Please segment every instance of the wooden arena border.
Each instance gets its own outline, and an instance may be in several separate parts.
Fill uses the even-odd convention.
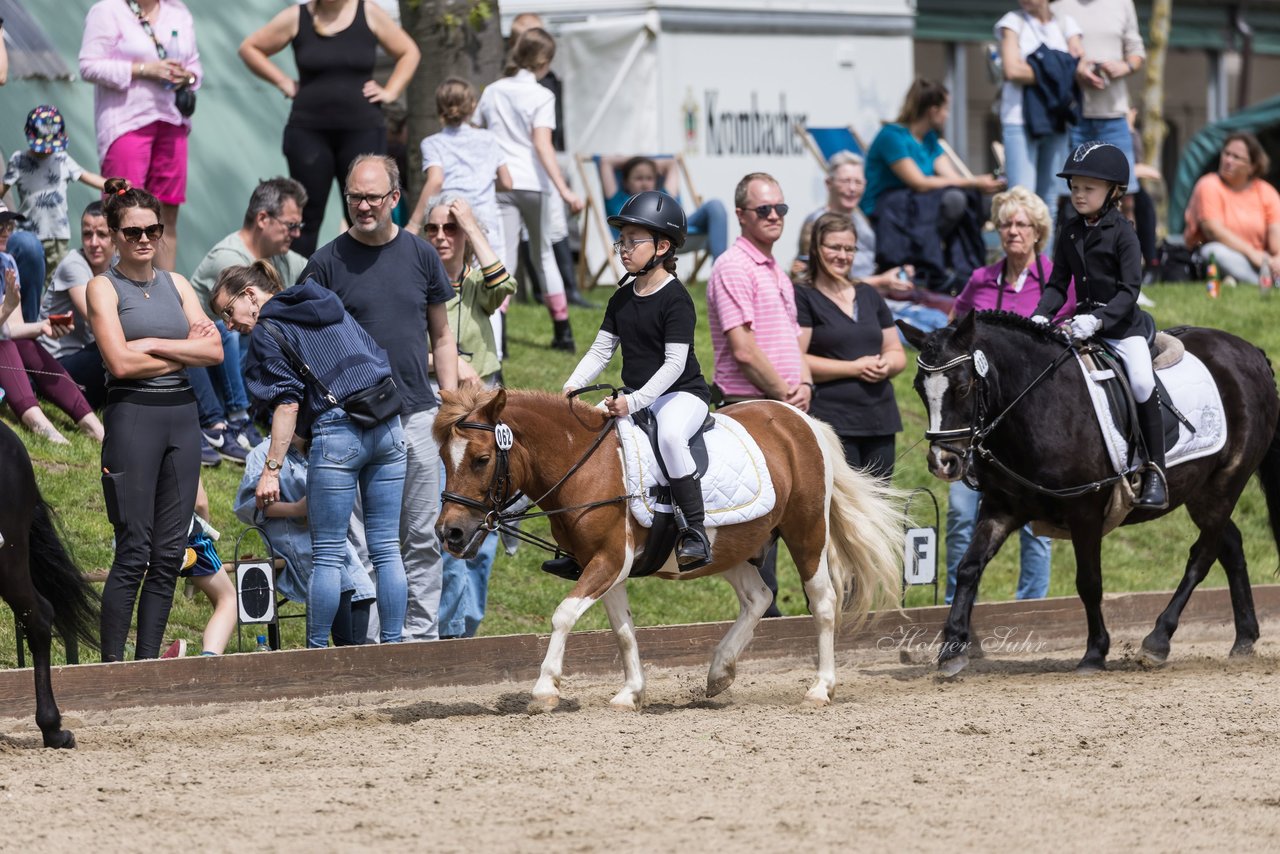
[[[234,702],[515,681],[533,683],[547,647],[547,635],[516,635],[423,643],[287,651],[151,661],[54,667],[53,682],[59,703],[65,711],[113,709],[126,707]],[[974,640],[986,639],[991,652],[1084,649],[1085,615],[1077,597],[977,604],[974,614]],[[949,609],[940,605],[879,614],[856,632],[847,631],[837,638],[837,651],[893,650],[908,647],[923,661],[938,640]],[[704,668],[729,622],[640,628],[637,633],[643,661],[647,666]],[[810,658],[815,655],[814,629],[808,616],[763,620],[743,659]],[[1172,595],[1164,591],[1107,596],[1103,610],[1116,652],[1118,640],[1145,636]],[[1232,616],[1227,588],[1197,590],[1185,610],[1175,642],[1210,631],[1230,640]],[[622,674],[612,632],[592,631],[571,634],[565,660],[568,674]],[[0,716],[27,717],[34,707],[32,672],[28,669],[0,671]],[[1256,609],[1263,622],[1280,615],[1280,585],[1261,585],[1253,588]]]

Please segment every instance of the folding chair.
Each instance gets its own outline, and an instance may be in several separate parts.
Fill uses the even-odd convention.
[[[809,127],[801,122],[797,122],[794,129],[804,142],[807,150],[815,157],[824,173],[831,157],[841,151],[848,151],[865,157],[866,146],[852,126],[834,127]]]
[[[580,287],[585,291],[597,286],[606,270],[619,280],[626,272],[611,248],[615,239],[612,229],[608,225],[602,184],[600,179],[601,155],[578,154],[576,164],[581,182],[586,191],[586,197],[577,272]],[[680,154],[647,155],[655,161],[672,160],[679,171],[682,187],[680,198],[682,204],[691,203],[694,210],[702,206],[703,201],[694,184],[686,162]],[[710,256],[706,235],[691,230],[679,254],[693,253],[693,269],[687,280],[693,281]],[[589,248],[598,240],[604,257],[595,263],[589,258]],[[615,170],[617,184],[621,187],[621,175]]]

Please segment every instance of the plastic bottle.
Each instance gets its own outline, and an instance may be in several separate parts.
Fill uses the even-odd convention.
[[[178,51],[179,39],[177,30],[172,30],[169,38],[165,44],[166,59],[175,60]],[[171,80],[166,80],[163,87],[168,90],[172,90],[176,88],[176,84]]]
[[[1207,285],[1208,296],[1215,299],[1220,296],[1220,289],[1219,270],[1215,255],[1211,254],[1208,262],[1207,273],[1208,278]]]
[[[1274,282],[1270,258],[1264,260],[1261,266],[1259,276],[1259,282],[1260,292],[1263,297],[1268,297],[1274,292]]]
[[[267,642],[266,636],[262,635],[257,635],[257,643],[255,651],[260,652],[269,652],[271,649]]]

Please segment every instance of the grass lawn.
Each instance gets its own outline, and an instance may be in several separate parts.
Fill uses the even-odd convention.
[[[24,432],[44,495],[59,514],[76,559],[86,570],[105,569],[112,562],[111,532],[106,519],[98,476],[98,447],[76,435],[70,448],[53,446]],[[1156,522],[1115,531],[1102,544],[1106,587],[1109,592],[1171,589],[1177,584],[1196,530],[1182,510]],[[1155,319],[1161,327],[1184,324],[1220,327],[1234,333],[1275,354],[1280,354],[1280,298],[1263,299],[1255,287],[1224,288],[1220,299],[1208,300],[1203,286],[1174,284],[1149,287],[1146,291],[1156,302]],[[500,552],[493,571],[488,612],[481,634],[549,632],[551,612],[572,585],[539,571],[544,554],[526,545],[512,558]],[[639,625],[648,625],[732,619],[737,613],[736,597],[725,582],[713,578],[677,583],[648,579],[630,585],[631,608]],[[510,314],[508,381],[512,387],[558,389],[576,363],[576,357],[546,349],[551,336],[551,322],[542,307],[516,304]],[[926,422],[923,407],[911,388],[913,365],[894,381],[906,431],[899,437],[896,485],[903,488],[927,487],[935,494],[945,519],[946,488],[927,473],[922,435]],[[1255,583],[1273,581],[1278,558],[1268,530],[1264,500],[1252,480],[1235,512]],[[220,467],[203,470],[216,526],[224,533],[218,547],[227,561],[243,528],[230,509],[242,469],[224,462]],[[180,583],[167,636],[198,643],[210,607],[202,595],[185,596]],[[986,570],[981,595],[989,601],[1013,598],[1017,572],[1017,544],[1005,548]],[[779,561],[780,607],[787,615],[806,614],[805,599],[785,549]],[[1054,544],[1051,595],[1074,595],[1073,557],[1067,543]],[[591,342],[602,313],[604,308],[571,310],[580,351]],[[11,611],[0,607],[0,668],[17,665]],[[302,620],[286,620],[282,625],[285,646],[303,646]],[[713,359],[705,320],[696,340],[698,356],[709,374]],[[583,629],[608,627],[602,608],[592,608],[578,624]],[[932,587],[909,590],[907,605],[933,604]],[[930,501],[915,502],[916,524],[932,524]],[[1225,585],[1225,576],[1216,568],[1204,584]],[[692,288],[701,315],[705,318],[703,287]],[[244,629],[246,648],[252,648],[256,627]],[[245,551],[262,551],[252,535],[245,542]],[[529,526],[534,533],[547,533],[540,519]],[[619,383],[615,368],[600,379]],[[69,437],[75,430],[63,419],[60,425]],[[603,304],[609,292],[597,290],[595,298]]]

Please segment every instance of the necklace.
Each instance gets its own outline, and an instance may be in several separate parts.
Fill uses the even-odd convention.
[[[151,299],[150,289],[156,280],[154,269],[151,277],[148,281],[144,282],[134,279],[124,274],[118,265],[112,268],[117,275],[129,282],[142,291],[144,299]]]

